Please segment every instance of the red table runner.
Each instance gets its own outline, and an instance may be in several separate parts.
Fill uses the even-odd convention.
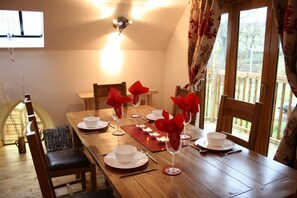
[[[128,125],[120,127],[131,136],[142,144],[152,152],[156,152],[166,150],[166,148],[165,143],[161,143],[157,141],[155,137],[150,136],[149,133],[144,132],[141,128],[137,128],[135,124],[131,125]],[[166,136],[167,136],[167,133],[159,131],[155,126],[154,124],[146,123],[146,127],[149,127],[153,129],[153,132],[156,131],[161,134],[160,135],[159,137]]]

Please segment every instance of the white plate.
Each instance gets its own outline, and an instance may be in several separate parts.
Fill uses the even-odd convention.
[[[142,153],[143,152],[136,151],[134,160],[128,163],[121,163],[117,161],[115,157],[115,153],[113,152],[110,153],[105,156],[104,159],[105,164],[106,164],[111,167],[119,169],[128,169],[137,168],[142,166],[148,162],[148,158],[146,154]]]
[[[151,114],[146,115],[146,118],[150,120],[153,120],[154,121],[159,119],[163,119],[163,116],[162,115],[158,116],[155,116],[155,115],[151,113]],[[171,115],[169,115],[169,119],[172,119],[174,117]]]
[[[197,145],[210,150],[220,151],[224,151],[232,149],[235,145],[231,140],[226,139],[223,146],[216,146],[208,145],[208,143],[207,138],[203,137],[195,141],[195,145]]]
[[[93,128],[87,127],[84,122],[83,120],[82,122],[78,123],[77,126],[78,128],[86,130],[95,130],[104,128],[108,126],[108,122],[104,121],[99,121],[96,127],[91,127]]]

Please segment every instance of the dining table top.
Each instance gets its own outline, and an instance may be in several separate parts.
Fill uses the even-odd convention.
[[[171,164],[172,155],[164,149],[164,143],[155,143],[156,140],[145,132],[132,128],[137,124],[145,124],[155,129],[153,123],[148,123],[146,119],[155,108],[147,105],[142,105],[137,107],[137,111],[142,117],[133,119],[130,115],[136,110],[132,107],[124,107],[121,123],[122,130],[126,132],[124,136],[117,136],[111,135],[117,122],[112,119],[113,108],[106,109],[74,112],[67,113],[67,118],[73,130],[73,141],[76,146],[82,144],[88,150],[99,169],[104,175],[106,180],[113,189],[116,197],[230,197],[293,197],[297,187],[297,170],[293,169],[262,155],[238,145],[232,146],[231,150],[240,150],[242,151],[228,155],[223,155],[228,151],[224,149],[207,149],[207,152],[199,152],[196,148],[189,145],[196,143],[200,140],[205,138],[208,131],[203,130],[191,125],[187,125],[187,133],[193,137],[189,140],[185,140],[180,152],[175,155],[175,165],[181,169],[181,173],[173,177],[163,173],[163,168]],[[135,146],[138,150],[147,152],[153,159],[147,157],[147,162],[138,169],[124,169],[116,167],[107,163],[106,159],[112,155],[114,147],[122,144],[130,144]],[[89,116],[99,116],[100,120],[109,122],[108,126],[103,129],[97,130],[85,130],[77,126],[82,122],[83,118]],[[127,172],[141,171],[148,170],[127,177]],[[153,142],[155,147],[149,148],[148,144]],[[160,148],[155,151],[151,148]],[[152,160],[157,160],[157,164]]]

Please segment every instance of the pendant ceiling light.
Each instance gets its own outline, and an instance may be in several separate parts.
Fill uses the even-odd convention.
[[[113,20],[113,27],[117,29],[118,29],[119,33],[119,35],[121,34],[123,29],[124,29],[129,25],[133,23],[132,20],[130,20],[125,17],[118,17],[118,18]]]

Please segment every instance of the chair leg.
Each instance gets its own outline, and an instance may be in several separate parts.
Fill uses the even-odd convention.
[[[82,189],[86,189],[86,177],[85,173],[81,173],[81,179],[82,185]]]
[[[93,164],[91,164],[91,171],[90,175],[91,181],[91,190],[94,191],[96,190],[97,186],[96,171],[96,166]]]

